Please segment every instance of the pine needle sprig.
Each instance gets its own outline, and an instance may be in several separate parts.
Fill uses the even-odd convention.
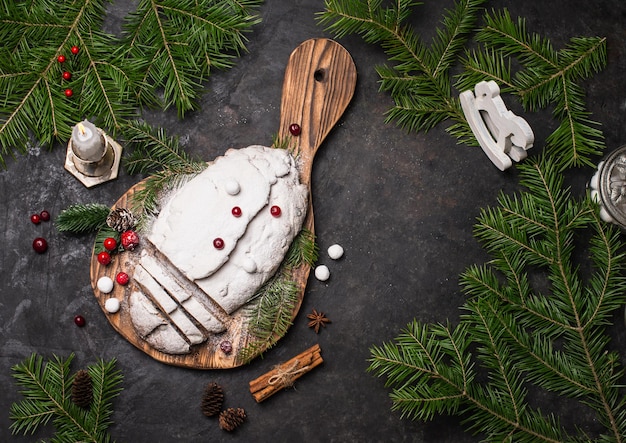
[[[74,354],[63,360],[57,356],[45,363],[43,357],[34,354],[23,362],[12,367],[13,375],[25,399],[11,405],[10,416],[12,422],[10,429],[13,434],[32,434],[42,425],[48,424],[52,420],[56,430],[53,441],[86,441],[102,443],[110,442],[111,438],[107,431],[111,423],[112,401],[121,391],[122,374],[115,368],[115,358],[108,362],[100,361],[96,364],[89,366],[88,371],[92,378],[94,387],[92,407],[87,411],[71,402],[71,388],[74,377],[70,373],[70,367]]]
[[[129,174],[143,174],[152,173],[152,175],[144,181],[144,187],[132,195],[132,208],[135,213],[147,215],[156,211],[161,193],[180,185],[204,170],[208,166],[206,162],[194,159],[180,147],[178,137],[169,137],[163,128],[154,129],[144,122],[132,121],[124,129],[124,133],[130,154],[124,158],[123,164]]]
[[[381,45],[394,66],[380,66],[375,69],[381,79],[381,91],[388,91],[396,104],[387,113],[387,122],[393,121],[410,131],[426,131],[447,119],[451,119],[453,123],[452,131],[459,137],[472,142],[471,131],[465,120],[458,99],[452,96],[450,68],[463,50],[470,35],[476,26],[477,19],[483,0],[463,0],[456,2],[454,8],[446,12],[430,46],[424,43],[410,26],[405,24],[413,9],[420,3],[410,0],[399,0],[394,6],[383,7],[381,1],[337,0],[326,0],[325,11],[319,15],[319,21],[339,38],[351,34],[360,34],[367,43]]]
[[[93,232],[97,231],[106,226],[106,219],[110,212],[110,208],[102,204],[91,203],[89,204],[78,204],[72,205],[62,211],[55,220],[55,226],[61,232],[66,232],[78,234]]]
[[[163,91],[162,107],[175,106],[181,118],[186,112],[197,108],[196,100],[200,92],[202,81],[208,77],[211,69],[226,69],[233,65],[235,57],[245,49],[245,33],[261,20],[254,13],[262,3],[262,0],[228,1],[203,0],[199,1],[164,0],[144,0],[139,3],[137,10],[130,14],[125,24],[125,44],[129,49],[130,57],[143,67],[144,76],[139,96],[141,101],[150,103],[158,101],[152,92],[155,88]]]
[[[520,164],[520,182],[528,190],[516,196],[500,195],[497,207],[482,210],[474,233],[494,259],[486,264],[473,266],[460,276],[462,288],[468,297],[458,326],[427,325],[414,321],[394,341],[371,349],[370,371],[388,380],[394,407],[410,418],[428,420],[439,414],[461,415],[468,430],[484,434],[488,440],[537,441],[594,440],[582,431],[577,435],[569,435],[555,415],[532,407],[527,391],[530,385],[580,402],[590,408],[605,429],[596,439],[621,442],[626,434],[626,403],[620,393],[625,373],[617,353],[610,350],[606,328],[615,312],[626,302],[626,258],[618,229],[602,222],[588,197],[576,201],[564,187],[557,160],[541,158],[537,162]],[[591,276],[582,279],[580,258],[587,256],[592,269]],[[476,381],[478,366],[483,380]]]

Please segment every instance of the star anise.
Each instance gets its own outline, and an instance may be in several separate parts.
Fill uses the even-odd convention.
[[[331,321],[327,318],[323,312],[318,312],[317,310],[313,309],[311,314],[308,314],[307,317],[310,321],[308,323],[308,327],[314,328],[316,335],[319,331],[321,326],[325,327],[327,323],[331,323]]]

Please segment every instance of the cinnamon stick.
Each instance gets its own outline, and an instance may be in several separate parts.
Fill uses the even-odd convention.
[[[323,362],[321,354],[321,348],[317,344],[294,357],[286,362],[275,366],[272,370],[249,382],[250,391],[258,404],[286,387],[292,386],[294,381],[309,371]]]

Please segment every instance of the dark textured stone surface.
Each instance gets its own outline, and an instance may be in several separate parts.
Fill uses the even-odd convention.
[[[340,41],[353,55],[360,76],[352,105],[319,152],[315,162],[313,186],[318,241],[322,251],[335,242],[342,244],[346,252],[341,261],[330,261],[324,253],[319,260],[330,267],[332,278],[324,284],[311,278],[300,314],[287,334],[274,349],[245,367],[229,370],[205,371],[176,368],[158,363],[130,345],[112,329],[94,299],[89,280],[89,262],[92,238],[58,234],[51,223],[31,225],[28,216],[45,208],[55,216],[70,204],[95,202],[111,204],[140,178],[123,174],[114,182],[89,190],[63,170],[64,146],[55,146],[51,153],[38,145],[0,171],[0,235],[0,441],[31,441],[35,438],[9,436],[9,404],[20,399],[9,369],[35,351],[45,356],[76,354],[75,370],[99,359],[116,358],[125,378],[110,432],[120,442],[266,441],[405,442],[474,441],[475,437],[465,433],[457,418],[439,417],[428,423],[413,422],[390,410],[391,404],[383,381],[366,373],[370,347],[392,339],[413,318],[428,322],[457,321],[464,298],[458,287],[458,275],[471,265],[488,259],[472,235],[472,226],[481,208],[495,204],[497,193],[517,190],[516,171],[499,172],[479,150],[456,144],[441,126],[425,134],[408,134],[383,120],[391,100],[379,92],[374,66],[385,62],[383,51],[353,36]],[[187,150],[209,161],[229,148],[270,143],[278,124],[283,69],[290,53],[302,40],[328,35],[315,23],[315,14],[323,9],[323,2],[312,0],[268,0],[262,10],[263,21],[249,36],[249,50],[231,71],[215,73],[207,84],[200,110],[180,121],[173,112],[148,114],[146,119],[183,138]],[[607,36],[608,68],[585,83],[592,118],[602,123],[609,151],[626,142],[626,5],[620,0],[597,1],[563,0],[513,2],[497,0],[487,2],[488,8],[508,7],[513,16],[526,16],[529,30],[550,38],[559,49],[573,36]],[[318,342],[326,363],[297,381],[295,389],[285,391],[258,405],[248,391],[249,381]],[[249,418],[234,434],[227,434],[200,412],[203,388],[213,380],[224,387],[226,407],[244,407]],[[543,410],[564,413],[565,424],[593,429],[593,419],[588,410],[537,393],[536,400]],[[412,21],[426,38],[430,38],[450,0],[417,6]],[[536,134],[535,156],[555,124],[548,111],[525,115]],[[306,314],[314,308],[325,312],[333,322],[317,336],[306,325]],[[121,20],[136,2],[115,1],[107,25],[111,32],[119,32]],[[623,316],[615,318],[612,347],[624,351],[626,344]],[[583,168],[568,175],[575,193],[581,194],[592,170]],[[46,237],[51,245],[47,254],[35,255],[30,244],[37,235]],[[88,321],[84,328],[75,327],[73,317],[80,313]]]

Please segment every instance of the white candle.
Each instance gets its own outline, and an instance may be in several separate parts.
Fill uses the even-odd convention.
[[[103,138],[97,129],[96,126],[87,120],[85,120],[75,125],[72,131],[72,148],[74,152],[81,160],[89,162],[96,162],[102,159],[105,149]]]

